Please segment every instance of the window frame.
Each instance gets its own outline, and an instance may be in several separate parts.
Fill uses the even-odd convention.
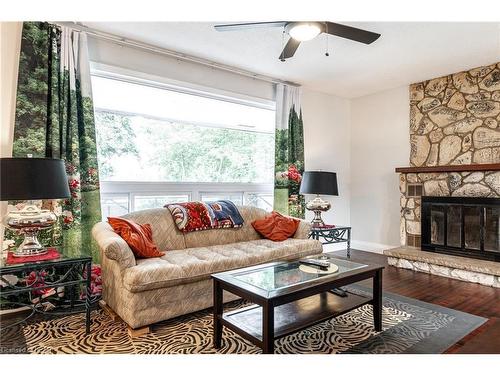
[[[194,95],[211,99],[226,101],[232,103],[246,105],[258,108],[276,111],[276,103],[275,101],[223,90],[219,89],[176,80],[160,76],[101,63],[91,62],[90,75],[98,77],[117,80],[125,82],[147,86],[160,89],[168,90],[185,94]]]
[[[212,183],[202,182],[198,183],[186,182],[168,182],[146,181],[142,182],[132,181],[102,181],[100,185],[101,189],[101,200],[114,195],[119,196],[128,196],[128,202],[129,212],[135,212],[135,196],[142,196],[181,195],[187,195],[189,201],[201,201],[202,194],[241,194],[244,206],[247,202],[247,196],[251,194],[257,194],[261,193],[270,194],[274,191],[274,184],[232,183]]]

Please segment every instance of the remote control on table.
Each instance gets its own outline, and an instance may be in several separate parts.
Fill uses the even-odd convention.
[[[328,270],[330,265],[329,261],[314,259],[304,259],[299,261],[302,265],[303,264],[314,267],[319,268],[322,270]]]
[[[348,294],[344,289],[340,288],[334,288],[330,290],[330,292],[337,295],[341,297],[348,297]]]

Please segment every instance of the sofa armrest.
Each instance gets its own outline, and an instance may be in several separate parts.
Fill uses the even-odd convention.
[[[107,222],[100,222],[95,224],[92,230],[92,234],[98,245],[101,251],[101,256],[105,256],[110,259],[115,260],[119,265],[122,270],[136,265],[135,257],[132,251],[124,239],[117,234]]]
[[[298,227],[293,237],[293,238],[300,239],[305,239],[309,238],[309,235],[312,225],[309,221],[303,220],[301,219]]]

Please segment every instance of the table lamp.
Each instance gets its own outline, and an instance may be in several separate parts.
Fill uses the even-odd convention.
[[[48,199],[69,198],[70,194],[67,175],[65,169],[64,161],[60,159],[38,158],[0,158],[0,201],[19,200],[29,201],[27,205],[20,211],[11,211],[4,217],[3,224],[8,228],[24,235],[24,240],[19,247],[12,255],[22,257],[40,255],[48,252],[39,242],[37,236],[39,231],[50,228],[57,220],[57,216],[49,210],[41,210],[34,204],[33,200]]]
[[[310,210],[314,212],[314,217],[312,221],[313,226],[325,226],[324,222],[321,217],[321,213],[328,211],[331,207],[331,203],[321,198],[320,195],[330,195],[337,196],[338,194],[337,178],[336,173],[323,171],[305,171],[303,175],[299,193],[302,194],[315,194],[316,198],[306,203],[306,209]]]

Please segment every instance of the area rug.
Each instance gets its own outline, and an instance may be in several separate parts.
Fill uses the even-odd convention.
[[[280,354],[315,353],[333,354],[338,353],[441,353],[484,323],[486,319],[473,315],[385,292],[383,300],[383,332],[376,332],[373,328],[372,307],[368,304],[350,312],[278,340],[275,343],[275,353]],[[78,353],[101,354],[107,353],[164,354],[222,354],[239,353],[246,354],[261,353],[260,349],[224,327],[223,334],[223,347],[219,350],[214,349],[212,343],[212,314],[210,309],[160,323],[152,326],[152,332],[141,337],[131,338],[123,322],[115,322],[101,309],[92,312],[92,330],[90,335],[85,334],[83,313],[50,320],[45,320],[6,330],[1,334],[0,353],[34,353],[41,354]],[[349,287],[349,291],[363,295],[370,295],[370,290],[358,285]],[[226,310],[238,308],[248,304],[243,300],[225,305]]]

